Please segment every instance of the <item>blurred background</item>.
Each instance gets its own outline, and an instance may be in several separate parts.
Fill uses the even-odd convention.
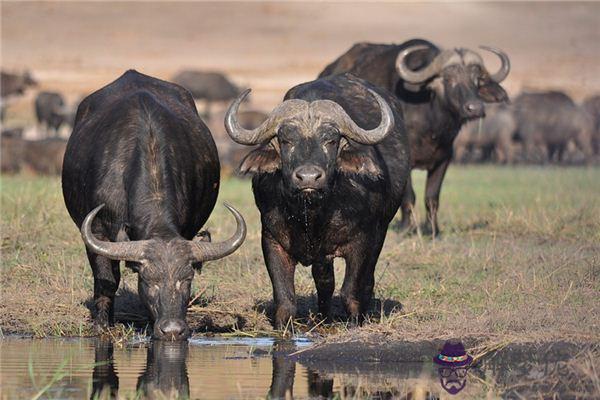
[[[1,2],[1,66],[3,73],[3,138],[46,139],[56,136],[67,138],[77,104],[83,97],[112,81],[129,68],[167,80],[186,79],[177,73],[191,70],[202,74],[190,76],[201,84],[196,94],[199,110],[211,128],[227,163],[233,165],[238,159],[223,136],[222,113],[237,89],[253,88],[250,104],[246,104],[248,126],[255,124],[280,101],[287,90],[296,84],[314,79],[324,67],[357,42],[400,43],[416,36],[427,39],[444,48],[465,47],[476,49],[481,44],[497,46],[509,54],[513,70],[503,85],[512,97],[523,91],[561,90],[578,103],[600,91],[600,23],[600,3],[553,2],[497,3],[446,2],[442,3],[331,3],[299,2],[289,3],[255,2],[194,3],[186,2]],[[498,58],[488,52],[481,52],[490,72],[498,69]],[[35,99],[46,92],[42,102],[48,116],[36,116]],[[14,93],[7,93],[9,76],[20,78]],[[41,167],[52,173],[57,166]]]

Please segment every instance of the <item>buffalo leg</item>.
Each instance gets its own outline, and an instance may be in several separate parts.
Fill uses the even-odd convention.
[[[119,286],[120,276],[119,261],[115,261],[91,252],[86,249],[88,258],[94,275],[94,312],[95,310],[94,323],[96,329],[100,330],[114,324],[114,304],[115,294]]]
[[[333,261],[323,261],[312,265],[312,275],[316,286],[318,298],[318,310],[321,317],[327,320],[330,320],[331,305],[331,301],[335,288],[335,281],[333,265]]]
[[[450,162],[450,157],[435,166],[433,169],[428,171],[426,183],[425,203],[427,215],[427,224],[424,230],[426,232],[431,232],[432,237],[435,237],[439,232],[439,228],[437,220],[437,213],[439,206],[439,199],[441,188],[446,171]]]
[[[368,310],[373,293],[374,287],[374,274],[375,268],[383,243],[383,237],[378,237],[374,234],[374,240],[362,240],[363,246],[354,246],[350,254],[346,255],[345,259],[346,263],[346,269],[343,284],[341,290],[341,295],[343,303],[350,318],[353,322],[360,323]]]
[[[296,363],[288,357],[284,356],[274,356],[272,362],[273,367],[271,384],[267,398],[272,399],[293,399],[293,387],[295,375]]]
[[[103,398],[118,399],[119,380],[114,367],[114,352],[113,343],[108,340],[100,340],[94,345],[95,353],[95,361],[92,376],[92,394],[89,399],[96,399]],[[106,394],[109,396],[102,396]]]
[[[402,218],[400,224],[400,229],[414,228],[415,226],[414,222],[413,209],[415,202],[415,198],[416,198],[411,179],[409,174],[409,177],[406,183],[404,192],[401,204]]]
[[[271,237],[268,232],[263,231],[262,236],[262,245],[263,253],[268,272],[272,283],[274,300],[276,309],[275,316],[275,325],[277,329],[285,329],[290,320],[294,318],[296,313],[296,300],[294,284],[295,263],[279,243]]]

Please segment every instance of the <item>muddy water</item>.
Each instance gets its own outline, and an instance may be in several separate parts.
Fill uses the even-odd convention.
[[[288,356],[299,351],[305,352],[310,343],[305,340],[277,341],[270,339],[214,339],[192,340],[186,343],[174,343],[139,341],[122,345],[96,339],[48,340],[5,338],[0,341],[0,398],[7,399],[50,398],[55,399],[104,398],[179,398],[212,399],[301,398],[409,398],[413,399],[454,398],[441,388],[437,369],[432,362],[397,362],[356,364],[346,361],[336,365],[334,355],[326,360],[305,362],[308,367],[294,361],[298,356]],[[502,392],[493,384],[501,379],[497,371],[515,371],[512,360],[503,360],[500,370],[492,364],[485,364],[474,373],[469,372],[466,384],[457,398],[497,398]],[[512,386],[518,381],[519,375],[508,378]]]

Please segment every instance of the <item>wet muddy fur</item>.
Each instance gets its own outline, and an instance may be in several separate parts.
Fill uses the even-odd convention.
[[[263,255],[272,282],[274,299],[276,304],[275,325],[283,329],[296,314],[296,301],[294,285],[294,274],[297,263],[312,267],[312,274],[317,288],[319,313],[324,317],[329,317],[332,295],[335,288],[333,269],[333,257],[342,257],[346,263],[346,271],[341,291],[343,303],[352,321],[358,321],[365,312],[373,293],[375,267],[386,235],[386,231],[399,206],[410,169],[408,143],[401,115],[394,112],[395,128],[383,141],[373,146],[363,145],[350,141],[347,147],[338,149],[332,164],[323,170],[328,184],[321,191],[307,195],[293,191],[284,174],[291,167],[280,160],[277,150],[269,142],[252,152],[241,165],[256,172],[252,181],[255,200],[261,214]],[[372,86],[352,76],[339,76],[306,83],[292,88],[284,99],[302,99],[308,101],[327,99],[337,102],[362,129],[373,129],[379,125],[381,118],[380,108],[366,88]],[[304,158],[297,162],[318,163],[308,151]],[[394,99],[384,91],[376,90],[387,101],[393,103]],[[360,168],[370,164],[372,168]]]

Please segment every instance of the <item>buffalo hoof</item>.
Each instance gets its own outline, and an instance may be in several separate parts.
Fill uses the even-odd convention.
[[[431,236],[432,239],[440,238],[442,233],[439,228],[440,227],[435,227],[435,229],[433,229],[432,225],[429,223],[423,223],[420,228],[422,234],[426,236]]]
[[[289,305],[282,305],[277,307],[277,310],[275,316],[275,323],[276,329],[281,331],[285,333],[291,333],[293,329],[293,322],[296,312],[296,307]]]
[[[101,335],[105,334],[109,331],[110,327],[110,324],[106,321],[101,321],[95,320],[93,324],[93,328],[96,335]]]
[[[396,221],[392,222],[391,227],[393,231],[401,233],[407,236],[411,236],[417,234],[417,227],[413,222],[409,221],[402,220],[400,221]]]

